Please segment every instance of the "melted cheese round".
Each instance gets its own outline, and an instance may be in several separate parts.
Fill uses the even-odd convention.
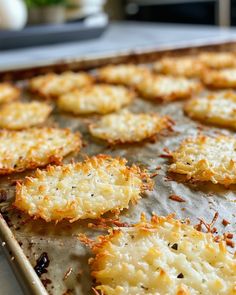
[[[172,152],[173,163],[170,167],[170,171],[182,174],[186,174],[188,178],[201,181],[209,181],[226,185],[236,183],[236,137],[219,136],[215,138],[201,135],[197,137],[184,140],[176,151]]]
[[[192,118],[200,120],[204,122],[232,128],[236,129],[236,95],[232,92],[221,92],[219,93],[211,94],[207,96],[202,97],[194,98],[187,102],[184,109],[188,116]]]
[[[230,52],[205,52],[200,54],[199,54],[198,58],[200,62],[201,62],[206,66],[213,69],[219,69],[233,67],[236,65],[236,55]]]
[[[195,77],[199,77],[202,71],[205,67],[204,66],[197,58],[189,56],[190,57],[186,56],[187,57],[166,57],[154,63],[154,70],[158,72],[159,73],[176,76],[183,76],[191,78]]]
[[[32,169],[53,162],[58,162],[63,157],[71,152],[79,149],[81,145],[81,142],[79,134],[72,134],[68,129],[45,128],[35,128],[22,131],[0,131],[0,174],[6,174],[23,171],[27,169]]]
[[[119,65],[113,65],[107,66],[98,70],[97,75],[98,75],[98,79],[104,82],[108,83],[117,84],[121,84],[129,86],[134,86],[138,84],[144,79],[146,78],[146,76],[151,74],[149,70],[148,69],[144,67],[131,64],[123,64]]]
[[[163,76],[161,75],[157,76],[153,75],[145,79],[137,85],[137,89],[142,97],[153,100],[171,101],[191,97],[192,94],[200,89],[200,84],[199,82],[180,77],[176,78],[171,76]]]
[[[234,68],[230,69],[224,69],[216,71],[217,70],[208,70],[203,73],[202,78],[203,83],[207,85],[208,86],[216,88],[236,88],[236,69]]]
[[[122,86],[116,86],[101,84],[93,85],[89,87],[80,90],[76,90],[72,92],[66,94],[60,97],[58,101],[58,106],[61,110],[74,113],[75,114],[92,114],[90,113],[104,114],[115,111],[119,110],[123,107],[131,103],[135,94],[130,90]]]
[[[20,96],[20,91],[17,87],[10,85],[12,84],[6,83],[0,83],[0,104],[5,103],[12,101],[16,99]]]
[[[88,74],[83,72],[74,73],[76,72],[65,72],[61,74],[57,74],[51,73],[33,78],[29,82],[29,86],[30,90],[36,93],[41,96],[46,97],[58,97],[58,96],[76,89],[86,86],[91,85],[94,79]]]
[[[108,236],[100,237],[100,242],[93,244],[92,250],[96,256],[89,261],[92,269],[92,275],[96,280],[97,285],[96,289],[100,294],[109,295],[198,295],[234,295],[236,292],[236,258],[226,250],[225,242],[216,243],[210,233],[203,233],[196,230],[190,225],[174,219],[170,216],[166,217],[158,217],[154,215],[151,222],[144,220],[133,226],[114,229]],[[81,241],[86,240],[81,237]]]
[[[19,102],[7,104],[0,109],[0,128],[13,129],[17,130],[18,129],[22,129],[38,125],[44,122],[47,118],[52,110],[52,107],[47,104],[38,102],[23,103]]]
[[[169,121],[167,117],[161,117],[156,114],[144,114],[146,113],[138,114],[134,114],[126,110],[124,110],[117,114],[107,115],[102,118],[97,122],[89,126],[90,133],[94,136],[108,141],[110,143],[116,144],[114,143],[138,142],[148,138],[152,137],[161,131],[169,126]]]
[[[37,170],[35,177],[28,177],[22,185],[18,183],[16,193],[16,199],[14,205],[20,209],[35,217],[40,217],[48,221],[54,220],[58,221],[66,218],[72,222],[78,219],[93,218],[97,218],[108,211],[117,210],[121,210],[128,207],[130,201],[134,202],[138,200],[142,191],[152,187],[152,182],[147,174],[134,165],[130,167],[126,166],[126,160],[103,155],[98,155],[79,163],[60,166],[50,166],[44,171]]]

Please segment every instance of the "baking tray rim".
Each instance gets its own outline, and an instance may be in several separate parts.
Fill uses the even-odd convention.
[[[14,74],[20,72],[31,72],[37,71],[43,68],[52,70],[57,67],[74,65],[73,69],[75,70],[78,64],[80,71],[82,66],[86,70],[91,67],[86,67],[87,63],[92,66],[95,62],[99,67],[105,65],[103,64],[128,62],[130,58],[132,62],[137,57],[146,57],[157,54],[176,53],[187,50],[188,51],[194,49],[198,50],[207,49],[221,48],[221,46],[231,46],[236,45],[236,38],[226,38],[219,41],[215,40],[213,41],[199,40],[190,43],[179,43],[174,45],[162,46],[157,47],[133,50],[124,50],[119,52],[105,53],[97,55],[83,56],[75,58],[70,58],[58,60],[53,59],[49,61],[24,65],[6,67],[0,69],[0,77],[6,75],[8,80],[12,73],[14,78]],[[3,251],[7,258],[10,266],[11,267],[25,294],[44,295],[48,294],[40,279],[37,275],[25,254],[21,248],[14,235],[1,213],[0,214],[0,240]]]
[[[4,66],[0,67],[0,74],[7,72],[12,72],[32,70],[36,70],[50,67],[54,67],[72,64],[76,67],[77,64],[84,66],[90,62],[103,62],[108,63],[111,59],[111,64],[113,59],[119,59],[118,62],[123,59],[125,60],[131,58],[142,56],[147,56],[151,55],[155,53],[163,53],[177,51],[187,50],[196,48],[197,49],[205,48],[210,47],[215,47],[224,45],[228,45],[236,43],[236,37],[227,37],[219,39],[214,38],[209,40],[203,39],[199,39],[192,41],[177,42],[173,44],[166,44],[148,47],[142,47],[135,49],[121,49],[117,51],[113,50],[96,54],[97,53],[90,53],[87,55],[81,55],[77,57],[70,57],[58,59],[53,58],[42,61],[34,61],[30,63],[25,63],[14,65]]]

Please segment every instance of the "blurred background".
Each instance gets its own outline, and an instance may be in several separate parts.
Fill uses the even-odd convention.
[[[232,0],[184,0],[131,0],[121,1],[117,0],[113,1],[107,1],[106,10],[112,19],[120,19],[155,22],[170,23],[199,24],[227,26],[236,25],[236,1]]]
[[[2,29],[18,29],[22,28],[26,25],[65,23],[66,22],[82,21],[87,18],[94,19],[129,20],[153,22],[199,24],[204,24],[226,26],[232,26],[236,25],[236,0],[144,0],[55,0],[0,0],[0,25]]]
[[[135,21],[142,22],[182,24],[209,25],[224,27],[236,26],[236,0],[106,0],[4,0],[0,0],[0,49],[14,48],[56,43],[77,40],[91,39],[100,36],[106,29],[110,21]]]

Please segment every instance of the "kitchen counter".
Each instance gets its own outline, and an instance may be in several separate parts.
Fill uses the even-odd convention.
[[[16,50],[0,51],[0,70],[7,68],[13,68],[14,66],[36,64],[44,63],[48,61],[84,56],[103,55],[106,53],[111,53],[137,49],[146,49],[177,45],[187,45],[194,42],[216,42],[236,39],[236,29],[232,29],[204,26],[182,25],[169,25],[145,23],[124,22],[120,23],[112,23],[101,38],[87,41],[61,44]],[[20,288],[0,248],[0,278],[1,294],[14,295],[22,295]]]
[[[82,56],[102,55],[105,53],[110,53],[119,52],[141,48],[145,49],[175,45],[183,45],[192,44],[192,42],[212,42],[228,40],[236,37],[236,29],[221,28],[210,26],[179,25],[173,24],[169,25],[148,23],[123,22],[121,23],[112,23],[101,38],[80,42],[75,42],[43,46],[32,48],[28,48],[16,50],[0,51],[0,70],[6,68],[22,65],[39,64],[49,61]]]

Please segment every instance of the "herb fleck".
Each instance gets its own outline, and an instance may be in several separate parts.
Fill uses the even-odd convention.
[[[184,278],[184,276],[181,272],[180,274],[178,274],[177,278],[180,279]]]
[[[175,243],[171,246],[172,249],[177,250],[178,250],[178,245],[179,244]]]

